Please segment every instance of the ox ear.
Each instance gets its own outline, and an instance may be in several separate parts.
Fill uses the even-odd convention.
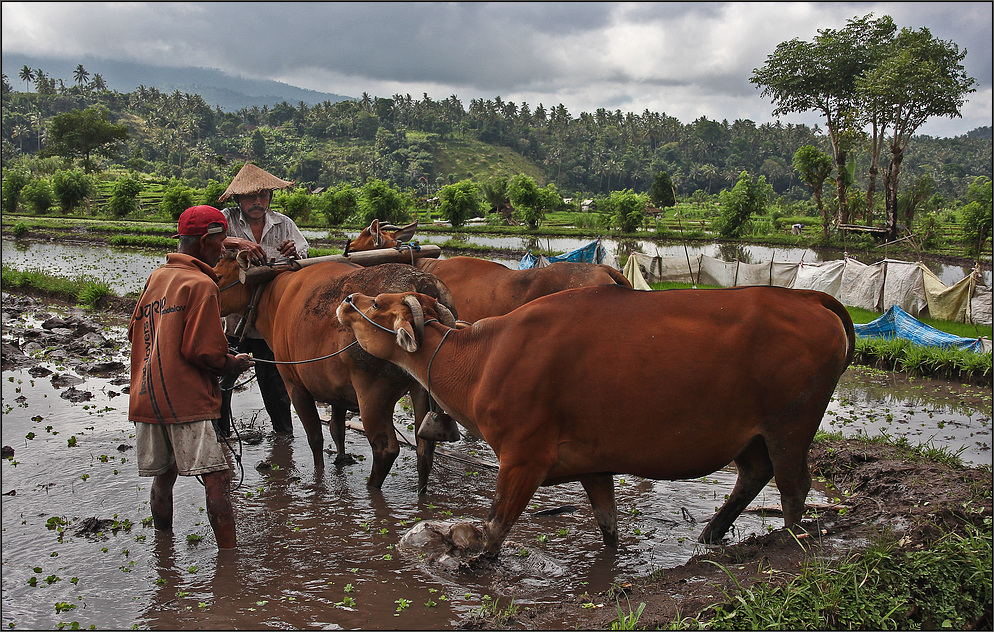
[[[238,264],[240,269],[245,270],[249,268],[251,264],[250,261],[250,253],[246,250],[239,250],[235,256],[235,258]]]
[[[381,242],[379,219],[373,219],[370,225],[367,229],[372,240],[374,245],[378,248]]]
[[[418,350],[418,345],[416,336],[410,323],[404,322],[397,327],[396,332],[396,337],[398,345],[407,352],[412,353]]]
[[[414,222],[397,230],[397,231],[393,233],[393,237],[399,242],[409,242],[416,232],[418,226],[418,222],[416,219]]]

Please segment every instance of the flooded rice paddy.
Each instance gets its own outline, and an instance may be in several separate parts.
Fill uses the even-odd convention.
[[[203,489],[196,479],[180,478],[175,489],[174,532],[157,534],[149,523],[149,479],[137,477],[133,424],[127,421],[126,375],[102,377],[80,374],[52,353],[38,368],[2,371],[2,444],[13,448],[14,456],[1,460],[3,629],[53,628],[77,622],[80,627],[173,629],[294,628],[436,629],[454,627],[487,604],[524,609],[531,603],[564,601],[609,589],[613,582],[682,564],[698,551],[697,535],[734,484],[734,467],[692,481],[651,481],[628,476],[616,476],[620,545],[616,551],[604,547],[582,488],[576,483],[540,489],[510,533],[496,568],[481,572],[451,571],[425,563],[422,551],[401,549],[400,540],[418,522],[485,519],[495,484],[494,455],[484,443],[467,439],[443,446],[461,459],[437,456],[427,497],[416,495],[415,451],[405,447],[380,491],[365,487],[372,456],[364,435],[350,429],[347,450],[358,459],[352,466],[315,468],[299,421],[293,438],[272,434],[254,381],[234,396],[233,406],[243,441],[236,444],[234,505],[238,532],[238,549],[218,553],[206,516]],[[854,366],[843,377],[821,428],[849,435],[888,435],[957,452],[970,464],[991,463],[991,403],[989,391],[932,380],[916,380]],[[782,526],[780,516],[748,511],[737,520],[730,542]],[[114,346],[112,357],[125,362],[124,328],[118,323],[101,332]],[[395,410],[396,428],[413,440],[413,421],[402,400]],[[769,485],[753,506],[779,505],[777,489]],[[808,501],[827,502],[835,495],[817,484]],[[40,308],[17,325],[37,325],[44,317]],[[64,398],[70,387],[91,397]],[[74,250],[76,269],[82,268],[82,256]],[[12,323],[4,320],[5,341]],[[162,262],[157,254],[149,270]]]
[[[2,242],[2,257],[4,264],[21,270],[32,269],[64,276],[85,275],[107,283],[116,294],[140,291],[150,272],[164,262],[165,254],[135,249],[123,249],[98,245],[33,242],[22,242],[4,238]],[[677,243],[659,243],[648,241],[625,242],[604,238],[602,242],[609,252],[616,255],[634,250],[664,257],[696,257],[701,254],[725,261],[740,260],[748,264],[771,260],[789,262],[805,261],[811,263],[842,257],[842,253],[800,248],[776,248],[743,244],[699,243],[684,245]],[[588,244],[590,240],[573,238],[536,238],[484,235],[458,235],[438,233],[427,233],[418,236],[419,243],[440,245],[452,239],[476,246],[519,251],[540,250],[564,253]],[[970,267],[928,261],[927,266],[947,285],[953,285],[969,275]],[[328,239],[327,231],[303,230],[309,240]],[[519,259],[491,257],[514,270],[518,267]],[[982,270],[985,285],[992,285],[992,270]],[[346,230],[348,238],[353,238],[359,233]],[[344,239],[332,239],[336,243],[340,240],[344,246]]]

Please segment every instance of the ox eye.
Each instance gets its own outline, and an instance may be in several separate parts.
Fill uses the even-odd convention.
[[[378,309],[378,305],[375,299],[372,301],[372,305],[371,305],[373,309]]]

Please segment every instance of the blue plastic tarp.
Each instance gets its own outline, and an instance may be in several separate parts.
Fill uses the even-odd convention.
[[[600,243],[599,239],[585,246],[561,255],[546,258],[549,263],[564,261],[586,263],[602,263],[607,255],[606,250]],[[519,264],[518,270],[534,268],[540,259],[528,252],[524,255]]]
[[[970,339],[943,332],[917,320],[895,304],[878,319],[866,324],[858,324],[854,325],[855,332],[858,337],[878,337],[888,339],[898,338],[908,340],[917,345],[968,350],[980,354],[984,353],[984,348],[981,339]]]

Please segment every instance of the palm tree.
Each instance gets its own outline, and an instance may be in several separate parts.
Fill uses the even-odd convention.
[[[90,73],[84,68],[82,64],[78,64],[74,72],[73,73],[73,77],[78,85],[81,87],[85,84],[90,75]]]
[[[13,127],[12,133],[12,137],[19,141],[19,150],[23,152],[23,138],[29,135],[30,130],[26,126],[22,124],[18,124]]]
[[[99,92],[107,89],[107,85],[106,82],[100,73],[94,74],[90,85],[93,90]]]
[[[19,78],[25,82],[28,87],[35,77],[35,71],[29,67],[25,64],[20,71]]]

